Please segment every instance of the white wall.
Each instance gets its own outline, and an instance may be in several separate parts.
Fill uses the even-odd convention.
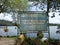
[[[60,39],[60,33],[56,33],[57,29],[58,31],[57,27],[59,26],[50,26],[50,36],[51,38]]]
[[[12,36],[16,36],[17,34],[17,26],[15,30],[15,26],[8,26],[8,32],[6,32],[8,33],[4,32],[4,28],[0,28],[0,36],[6,36],[7,35]]]
[[[50,38],[59,39],[60,39],[60,34],[55,32],[58,30],[57,27],[58,26],[51,26],[49,27],[50,29]],[[15,29],[15,26],[8,26],[9,32],[8,30],[8,35],[11,36],[13,36],[17,35],[17,29]],[[6,33],[4,32],[4,28],[0,28],[0,36],[6,36]],[[48,37],[48,34],[46,33],[44,33],[44,37]],[[36,36],[35,33],[34,36]],[[29,35],[29,34],[28,33],[28,35]],[[31,36],[32,36],[32,35],[31,34]]]

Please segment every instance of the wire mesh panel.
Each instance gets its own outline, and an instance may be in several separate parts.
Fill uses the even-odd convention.
[[[41,12],[35,12],[31,11],[33,12],[21,12],[20,15],[20,31],[38,31],[43,30],[47,30],[47,15],[44,11],[43,13]]]

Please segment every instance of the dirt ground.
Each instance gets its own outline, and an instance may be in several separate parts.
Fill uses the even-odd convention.
[[[0,45],[14,45],[15,39],[9,38],[0,38]]]

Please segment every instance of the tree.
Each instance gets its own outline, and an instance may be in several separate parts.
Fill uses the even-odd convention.
[[[2,0],[0,0],[0,13],[4,11],[5,10],[4,7],[4,1]]]
[[[28,0],[7,0],[6,2],[5,0],[5,5],[6,7],[11,9],[12,10],[16,11],[18,13],[17,11],[23,11],[27,10],[28,4]],[[19,14],[17,15],[18,19],[19,21],[20,19],[20,17],[18,15],[21,15]]]
[[[17,10],[17,9],[21,11],[26,10],[28,5],[27,2],[28,4],[28,0],[7,0],[5,3],[6,6],[11,8]]]
[[[3,12],[1,11],[6,12],[3,10],[9,10],[10,9],[15,11],[19,10],[17,11],[22,11],[27,10],[28,4],[27,5],[28,1],[29,0],[0,0],[0,12]],[[2,4],[4,5],[1,5]],[[2,9],[2,7],[3,7],[3,8]]]
[[[60,3],[60,0],[55,0],[59,3]]]
[[[7,0],[5,3],[5,7],[6,5],[8,9],[9,8],[13,10],[18,13],[17,18],[18,16],[18,19],[16,23],[16,26],[18,27],[18,31],[17,29],[18,33],[20,29],[20,15],[17,11],[23,11],[27,10],[28,4],[28,0]],[[17,24],[18,21],[19,23]],[[13,13],[14,13],[14,12],[13,11]]]

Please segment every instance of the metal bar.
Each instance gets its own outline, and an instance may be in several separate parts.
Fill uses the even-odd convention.
[[[20,31],[24,33],[37,33],[39,31],[35,30],[33,31],[33,30],[32,31],[31,30],[29,30],[28,31],[26,30],[26,31]],[[43,33],[48,33],[48,31],[47,30],[41,30]],[[40,31],[40,30],[39,30]]]
[[[50,35],[49,24],[49,17],[48,12],[49,14],[49,9],[50,5],[49,7],[50,3],[50,0],[47,0],[47,10],[48,22],[48,31],[49,39],[50,39]],[[50,41],[49,41],[48,45],[50,45]]]
[[[18,11],[20,15],[21,14],[39,14],[43,13],[43,14],[47,12],[43,11]]]

